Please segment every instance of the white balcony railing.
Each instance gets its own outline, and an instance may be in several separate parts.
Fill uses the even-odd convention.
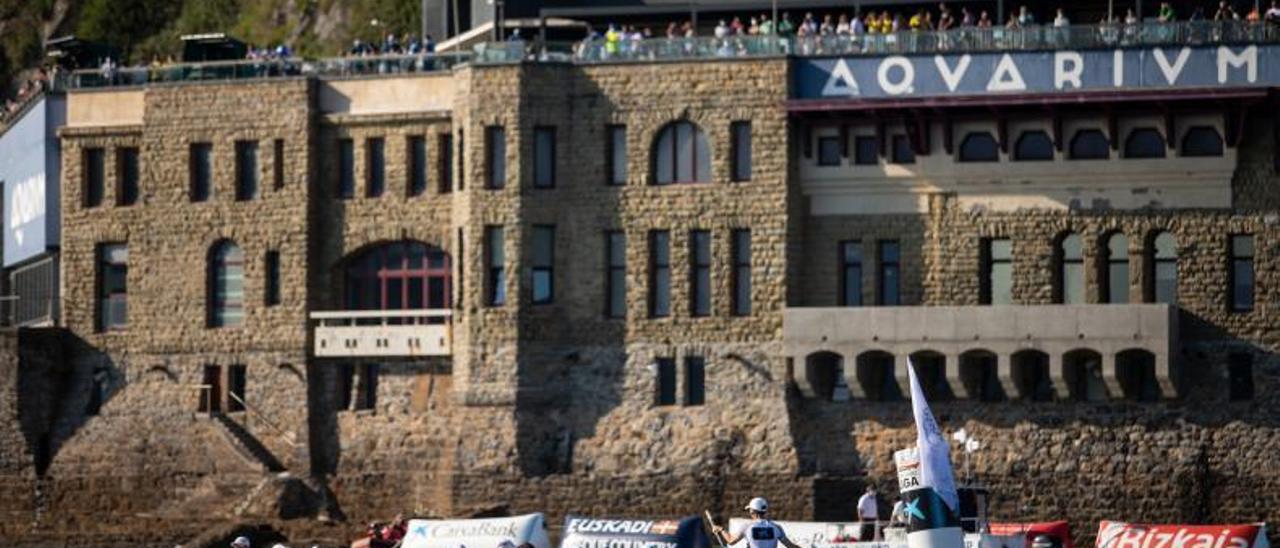
[[[313,312],[310,316],[314,322],[314,356],[319,357],[425,357],[451,355],[452,327],[452,311],[447,309],[428,309],[424,310],[352,311]]]

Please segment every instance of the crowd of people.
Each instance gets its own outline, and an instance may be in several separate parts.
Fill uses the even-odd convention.
[[[0,113],[0,127],[7,126],[13,117],[20,113],[27,104],[51,89],[57,76],[57,67],[41,67],[35,71],[34,75],[22,82],[14,96],[4,101],[3,109]]]

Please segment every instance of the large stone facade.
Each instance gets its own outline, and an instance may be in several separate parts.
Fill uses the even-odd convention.
[[[987,443],[970,464],[973,477],[996,491],[993,514],[1007,520],[1071,519],[1077,538],[1089,539],[1098,519],[1231,522],[1277,519],[1276,344],[1276,178],[1270,165],[1274,142],[1269,124],[1255,120],[1239,150],[1232,210],[980,211],[962,206],[953,192],[930,193],[922,214],[815,215],[799,187],[802,125],[786,113],[791,67],[787,59],[580,66],[550,63],[460,67],[449,73],[369,78],[397,90],[431,89],[430,101],[382,110],[359,104],[358,82],[309,78],[151,86],[143,89],[141,117],[123,123],[70,125],[63,130],[62,330],[56,358],[15,359],[20,345],[47,346],[47,339],[23,333],[1,340],[0,394],[0,536],[36,545],[51,538],[180,541],[221,522],[265,518],[301,537],[346,538],[364,522],[398,513],[443,516],[546,511],[553,525],[567,514],[632,516],[732,513],[750,496],[768,496],[781,518],[847,519],[863,483],[894,492],[891,454],[914,440],[908,405],[806,398],[795,385],[798,363],[783,351],[785,309],[838,305],[837,242],[899,240],[903,305],[978,305],[979,242],[988,236],[1013,238],[1013,300],[1024,305],[1053,303],[1053,244],[1068,230],[1083,235],[1088,302],[1097,302],[1097,241],[1119,230],[1129,236],[1133,301],[1147,285],[1146,248],[1155,230],[1170,230],[1178,240],[1179,358],[1188,388],[1181,397],[1155,403],[940,400],[934,407],[946,429],[965,427]],[[352,405],[351,360],[315,357],[312,313],[345,308],[346,265],[362,252],[405,239],[424,243],[450,257],[451,357],[379,359],[372,405]],[[696,123],[710,142],[710,181],[700,184],[654,185],[655,139],[676,120]],[[109,159],[120,146],[141,150],[141,197],[135,205],[115,206],[116,170],[107,169],[104,206],[84,207],[84,149],[102,148]],[[242,325],[210,327],[209,262],[214,247],[230,240],[244,252]],[[99,247],[108,242],[128,245],[128,325],[123,329],[99,330]],[[1256,307],[1245,314],[1227,310],[1227,237],[1238,232],[1256,235]],[[217,415],[200,412],[208,366],[245,366],[244,409]],[[649,232],[670,231],[671,315],[650,319]],[[691,315],[690,230],[711,232],[711,314]],[[606,230],[625,233],[625,318],[606,316]],[[532,304],[532,231],[554,225],[553,303]],[[751,231],[751,314],[733,315],[733,232]],[[507,304],[489,307],[486,227],[504,227]],[[258,141],[258,192],[248,200],[235,199],[236,142]],[[190,144],[211,144],[214,192],[206,202],[190,199]],[[1253,354],[1254,399],[1227,401],[1227,355]],[[556,135],[553,188],[534,188],[535,130],[552,127]],[[731,122],[751,122],[751,180],[732,181]],[[506,179],[502,189],[488,189],[487,127],[504,128]],[[626,182],[607,184],[608,126],[626,126]],[[656,405],[658,359],[676,362],[676,405]],[[683,369],[687,356],[705,359],[705,404],[684,405],[694,387]],[[411,192],[410,141],[426,142],[426,191]],[[370,139],[383,142],[385,190],[370,195]],[[63,365],[37,389],[19,389],[22,377],[43,360]],[[343,139],[352,142],[353,196],[340,196]],[[267,300],[267,252],[279,252],[279,304]],[[23,402],[46,402],[43,423],[17,425]],[[874,302],[874,263],[867,264],[866,302]],[[445,135],[453,142],[449,166],[441,165]],[[342,525],[320,525],[314,516],[347,518]]]

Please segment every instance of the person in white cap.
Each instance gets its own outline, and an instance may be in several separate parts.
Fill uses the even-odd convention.
[[[231,544],[230,543],[231,548],[251,548],[251,544],[248,538],[244,536],[239,536],[233,540]]]
[[[776,548],[779,543],[783,544],[786,548],[801,548],[787,538],[782,528],[767,518],[768,504],[764,498],[757,497],[752,499],[745,508],[750,514],[751,520],[741,525],[730,535],[718,525],[713,528],[714,533],[726,544],[732,546],[747,537],[749,548]]]

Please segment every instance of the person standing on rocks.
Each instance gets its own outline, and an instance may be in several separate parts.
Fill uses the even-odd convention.
[[[782,528],[767,518],[768,504],[764,498],[757,497],[752,499],[745,508],[749,513],[751,519],[737,528],[730,536],[725,529],[717,525],[713,527],[713,531],[718,538],[727,545],[732,546],[747,537],[749,548],[776,548],[780,542],[787,548],[801,548],[787,538]]]

